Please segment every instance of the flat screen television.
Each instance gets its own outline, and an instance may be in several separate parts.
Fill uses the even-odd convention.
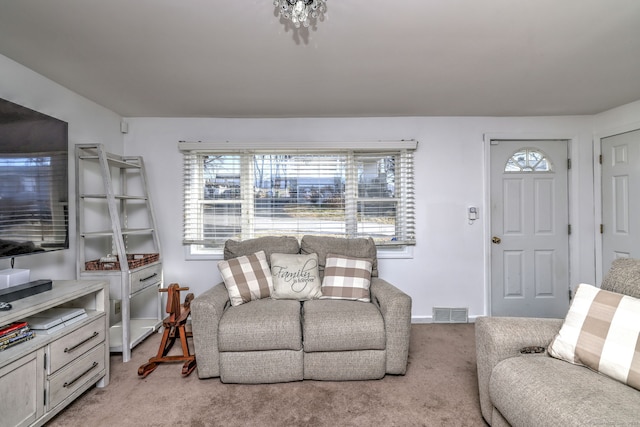
[[[0,258],[13,257],[69,248],[68,175],[68,124],[63,121],[0,98]]]

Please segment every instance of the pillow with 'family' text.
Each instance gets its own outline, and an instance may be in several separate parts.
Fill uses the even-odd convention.
[[[232,306],[237,306],[250,301],[270,297],[273,290],[273,286],[271,274],[264,250],[256,253],[218,262],[218,267],[229,295]]]
[[[321,296],[321,282],[319,278],[318,267],[318,257],[316,253],[308,255],[275,253],[271,255],[271,271],[274,289],[271,297],[275,299],[286,299],[305,300],[316,299]]]
[[[640,384],[640,299],[618,293],[603,290],[591,285],[579,284],[568,313],[559,332],[550,344],[548,351],[551,356],[576,364],[583,365],[639,390]]]

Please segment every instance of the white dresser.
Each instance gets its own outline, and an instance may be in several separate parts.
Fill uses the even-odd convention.
[[[99,387],[107,387],[109,380],[109,341],[108,324],[109,292],[107,283],[103,281],[53,281],[52,290],[11,302],[13,309],[0,312],[0,326],[23,320],[54,307],[84,308],[88,316],[50,334],[39,333],[32,339],[0,352],[0,426],[39,426],[44,424],[95,383]]]

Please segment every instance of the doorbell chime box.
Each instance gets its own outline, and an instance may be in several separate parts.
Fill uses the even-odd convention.
[[[4,289],[10,287],[15,286],[26,283],[30,281],[30,270],[26,269],[6,269],[0,271],[0,289]]]

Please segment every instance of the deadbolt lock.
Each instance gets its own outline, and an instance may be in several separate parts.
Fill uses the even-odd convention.
[[[500,244],[501,242],[501,238],[500,238],[496,236],[495,236],[493,237],[492,238],[492,242],[495,244]]]

